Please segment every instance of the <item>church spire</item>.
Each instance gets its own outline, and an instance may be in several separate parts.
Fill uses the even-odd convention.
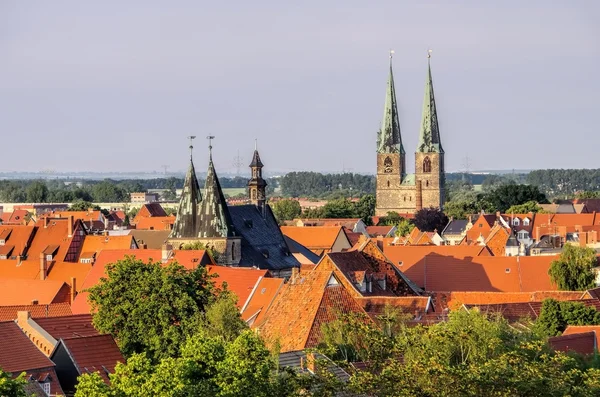
[[[390,50],[390,66],[384,108],[384,113],[381,128],[378,135],[377,144],[377,153],[396,153],[405,154],[401,139],[401,134],[396,99],[392,66],[392,58],[394,51]]]
[[[193,150],[192,140],[196,137],[188,137],[190,140],[190,163],[186,174],[182,193],[174,225],[169,237],[172,238],[193,238],[197,237],[197,216],[200,204],[202,201],[202,196],[196,175],[194,165],[192,159],[192,148]]]
[[[199,216],[198,237],[203,238],[224,238],[233,236],[233,226],[231,218],[214,166],[212,158],[212,140],[215,136],[209,136],[209,164],[205,184],[204,195]]]
[[[264,213],[266,202],[266,189],[267,183],[262,176],[262,168],[264,167],[257,149],[257,144],[255,139],[255,148],[252,161],[249,166],[251,169],[251,178],[248,182],[248,186],[249,190],[251,203],[255,205]]]
[[[441,143],[439,129],[434,93],[431,70],[430,64],[431,54],[432,50],[428,50],[428,69],[426,81],[422,115],[419,143],[417,148],[417,152],[432,153],[444,153]]]

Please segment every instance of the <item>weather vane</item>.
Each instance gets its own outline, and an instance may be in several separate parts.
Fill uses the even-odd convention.
[[[393,58],[393,54],[396,52],[392,49],[390,49],[389,52],[389,58],[391,59]]]
[[[257,140],[255,137],[255,152],[257,149]]]
[[[431,58],[431,54],[433,50],[432,49],[428,49],[428,53],[427,58],[429,59]]]
[[[214,136],[210,135],[205,138],[209,140],[209,154],[212,159],[212,140],[216,137]]]
[[[195,137],[197,136],[188,136],[187,139],[189,139],[190,143],[189,147],[190,153],[190,159],[192,159],[193,145],[193,139],[197,138]]]

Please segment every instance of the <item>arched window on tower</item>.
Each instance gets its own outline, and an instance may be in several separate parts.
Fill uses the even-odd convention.
[[[429,185],[429,180],[426,180],[426,187],[430,186]]]
[[[431,161],[429,157],[425,157],[424,161],[423,162],[423,172],[426,173],[430,173],[431,171]]]
[[[387,181],[387,187],[390,187],[390,181]]]

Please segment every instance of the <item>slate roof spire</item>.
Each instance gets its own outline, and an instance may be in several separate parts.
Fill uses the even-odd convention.
[[[192,148],[193,150],[192,140],[196,137],[188,137],[190,140],[190,163],[186,174],[182,193],[174,225],[169,237],[172,238],[196,238],[198,233],[197,226],[197,217],[202,200],[202,196],[196,175],[194,165],[192,159]]]
[[[264,166],[262,162],[261,161],[260,156],[257,149],[257,140],[255,140],[255,148],[252,161],[249,167],[258,167],[262,168]]]
[[[204,191],[204,198],[202,202],[198,220],[198,238],[224,238],[234,236],[234,232],[232,220],[215,170],[212,158],[212,140],[215,136],[209,136],[209,162]]]
[[[430,64],[431,54],[432,50],[428,50],[428,69],[426,81],[422,115],[419,143],[417,148],[417,152],[434,153],[444,153],[441,143],[439,129],[434,93],[431,70]]]
[[[397,107],[392,66],[392,58],[394,51],[390,50],[390,64],[388,82],[387,84],[383,118],[381,128],[378,134],[377,145],[377,153],[396,153],[405,154],[405,152],[402,144],[400,127]]]

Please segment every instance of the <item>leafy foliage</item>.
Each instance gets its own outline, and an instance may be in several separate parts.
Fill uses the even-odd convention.
[[[378,224],[378,225],[383,226],[397,226],[396,235],[402,237],[408,235],[414,229],[414,224],[409,220],[400,216],[397,212],[388,212],[386,216],[380,218]]]
[[[20,374],[20,375],[13,379],[10,373],[5,372],[0,369],[0,396],[15,397],[23,397],[27,396],[24,387],[27,382],[25,373]]]
[[[511,184],[502,185],[494,189],[487,195],[487,199],[492,205],[495,210],[504,213],[512,206],[523,204],[532,201],[539,203],[548,203],[546,196],[541,192],[537,186],[518,184],[511,183]]]
[[[543,213],[543,210],[536,201],[529,201],[522,204],[512,206],[506,210],[506,214],[517,214],[538,213]]]
[[[547,299],[543,302],[540,315],[536,321],[535,327],[542,335],[551,336],[559,335],[565,330],[568,325],[600,325],[600,313],[593,307],[586,307],[582,302],[560,301],[560,302],[553,299]]]
[[[553,283],[557,285],[560,290],[573,291],[581,291],[595,287],[595,274],[593,269],[597,264],[597,257],[594,249],[585,247],[579,247],[569,244],[565,245],[559,258],[553,261],[548,272]]]
[[[323,174],[315,172],[291,172],[282,177],[280,181],[281,190],[284,196],[289,197],[318,197],[322,198],[330,196],[333,192],[338,191],[342,193],[344,197],[348,197],[352,194],[356,196],[361,196],[365,194],[373,194],[375,191],[375,178],[372,176],[349,173],[337,174]]]
[[[579,191],[600,191],[600,169],[547,169],[545,170],[539,170],[531,171],[527,176],[527,182],[532,185],[535,185],[553,197],[560,196],[564,197],[565,195],[570,196]]]
[[[179,347],[190,333],[192,326],[198,321],[198,317],[213,298],[213,283],[203,266],[191,271],[174,262],[165,267],[158,262],[145,263],[132,257],[127,257],[107,266],[108,278],[104,278],[95,286],[89,289],[89,299],[95,313],[93,319],[94,325],[100,332],[111,333],[117,341],[122,352],[127,356],[137,353],[145,352],[152,361],[165,357],[177,356]]]
[[[431,208],[424,208],[416,212],[415,217],[413,221],[414,225],[422,231],[431,232],[435,230],[441,233],[441,232],[448,222],[448,217],[441,211],[437,208],[429,207]]]
[[[301,215],[302,211],[300,204],[297,200],[289,199],[283,199],[278,201],[271,205],[274,214],[278,222],[282,222],[286,220],[291,220],[297,218]]]

